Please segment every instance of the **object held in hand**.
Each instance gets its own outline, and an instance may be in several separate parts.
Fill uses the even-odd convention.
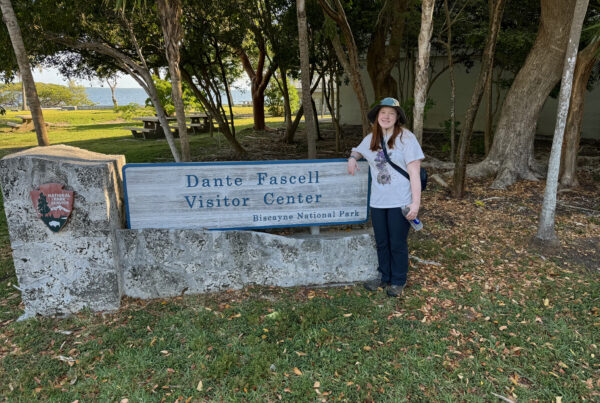
[[[418,231],[422,229],[423,227],[423,225],[421,221],[417,218],[413,219],[415,220],[408,220],[410,224],[415,231]],[[402,212],[405,217],[410,211],[411,210],[407,207],[403,207],[405,208],[402,208]]]

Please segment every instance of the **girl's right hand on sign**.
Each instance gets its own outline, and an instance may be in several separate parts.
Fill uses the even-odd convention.
[[[355,158],[350,158],[348,159],[347,168],[348,172],[350,175],[354,175],[356,170],[360,170],[358,166],[358,164]]]

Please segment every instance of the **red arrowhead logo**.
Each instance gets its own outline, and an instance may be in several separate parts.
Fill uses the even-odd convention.
[[[72,211],[74,196],[74,192],[70,191],[64,190],[64,185],[56,183],[51,183],[40,185],[38,189],[31,191],[30,193],[34,208],[37,213],[39,218],[54,232],[60,231],[65,225]]]

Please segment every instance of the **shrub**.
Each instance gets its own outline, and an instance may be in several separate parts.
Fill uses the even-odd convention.
[[[172,90],[170,81],[163,80],[156,76],[153,76],[154,81],[158,94],[159,100],[163,106],[167,114],[171,116],[175,113],[175,108],[172,99]],[[189,87],[183,82],[183,102],[186,110],[204,110],[203,106],[198,101]],[[148,98],[145,102],[146,106],[153,107],[152,101]]]
[[[269,84],[265,92],[265,104],[269,113],[273,116],[278,117],[284,115],[284,103],[283,94],[276,81],[272,80]],[[290,100],[290,107],[293,114],[299,109],[299,97],[298,92],[288,78],[287,83]]]

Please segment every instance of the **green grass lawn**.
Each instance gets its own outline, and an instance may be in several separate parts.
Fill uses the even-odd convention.
[[[471,184],[467,200],[450,200],[444,190],[433,185],[424,196],[424,230],[410,236],[410,253],[430,263],[412,262],[408,286],[402,299],[390,299],[382,292],[366,292],[360,285],[329,288],[300,288],[248,287],[243,290],[148,301],[125,299],[117,313],[84,312],[66,319],[38,318],[15,322],[23,310],[16,284],[5,216],[0,215],[0,397],[8,401],[127,401],[131,402],[176,401],[455,401],[496,402],[499,396],[516,401],[568,402],[600,399],[600,291],[597,274],[580,261],[547,255],[526,246],[536,229],[537,211],[543,184],[524,182],[505,192],[493,191],[492,198],[508,200],[504,203],[489,199],[488,183]],[[135,141],[111,111],[48,113],[48,122],[67,122],[50,130],[51,143],[64,143],[100,152],[125,154],[128,162],[165,161],[170,159],[166,141]],[[599,219],[575,213],[557,215],[557,226],[565,249],[600,234]],[[35,135],[1,132],[0,156],[35,144]],[[194,158],[226,144],[202,135],[191,138]]]
[[[141,127],[141,122],[134,120],[126,120],[111,110],[67,111],[48,110],[44,112],[45,120],[50,124],[49,133],[50,144],[65,144],[97,152],[109,154],[121,154],[125,155],[127,162],[168,162],[173,161],[166,140],[147,141],[133,138],[130,131],[123,128],[130,126]],[[21,122],[14,117],[28,112],[10,112],[0,120],[0,157],[4,156],[24,148],[36,146],[37,142],[35,132],[14,132],[2,122],[12,121]],[[190,135],[190,145],[192,157],[200,158],[206,154],[207,148],[228,148],[227,143],[223,136],[218,134],[218,128],[213,139],[206,135]],[[236,130],[240,131],[253,126],[252,118],[236,118]],[[235,107],[233,113],[242,114],[251,113],[251,107]],[[282,118],[267,117],[267,123],[274,126],[281,124]],[[135,115],[140,116],[152,115],[151,111],[141,110]],[[176,139],[178,145],[180,140]]]

